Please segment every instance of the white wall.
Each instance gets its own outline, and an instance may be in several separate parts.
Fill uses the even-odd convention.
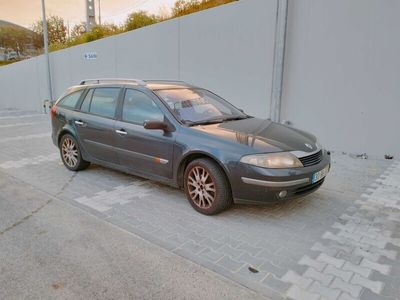
[[[130,32],[52,53],[50,58],[53,82],[54,97],[58,97],[70,86],[86,78],[112,77],[154,79],[179,79],[211,89],[240,107],[246,108],[249,113],[262,117],[268,116],[273,48],[275,24],[276,0],[246,0],[222,6],[195,14],[172,20]],[[41,102],[46,98],[46,83],[42,56],[0,69],[0,87],[9,90],[0,97],[0,107],[9,107],[42,110]],[[87,52],[97,52],[98,60],[86,60],[83,55]],[[24,88],[13,94],[14,88],[24,82]],[[23,81],[18,80],[22,75]]]
[[[290,0],[289,6],[288,28],[283,87],[282,119],[292,121],[295,127],[307,130],[317,135],[323,144],[333,150],[380,155],[386,153],[400,155],[399,115],[400,111],[400,41],[398,32],[400,4],[399,0],[386,0],[384,4],[379,0]],[[83,45],[52,53],[51,59],[54,93],[57,98],[68,87],[86,78],[107,77],[125,77],[149,79],[179,79],[211,89],[247,112],[260,117],[269,117],[272,75],[275,23],[277,0],[242,0],[230,4]],[[46,98],[45,66],[43,56],[0,68],[0,108],[10,107],[37,110],[41,110],[42,100]],[[83,53],[97,51],[98,60],[86,60]]]
[[[385,153],[400,155],[400,40],[399,36],[400,20],[400,0],[331,0],[304,0],[300,1],[292,0],[289,4],[288,31],[284,75],[282,118],[293,122],[294,126],[308,130],[317,135],[323,143],[332,149],[356,153],[369,153],[381,156]]]

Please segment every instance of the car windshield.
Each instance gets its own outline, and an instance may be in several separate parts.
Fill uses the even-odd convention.
[[[223,99],[212,93],[206,90],[187,88],[185,89],[171,89],[154,91],[155,93],[165,101],[175,116],[183,123],[189,125],[195,125],[224,122],[224,121],[248,118],[248,116]]]

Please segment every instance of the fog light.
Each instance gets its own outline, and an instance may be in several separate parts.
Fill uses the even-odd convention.
[[[284,189],[283,191],[279,192],[278,196],[281,198],[282,198],[286,197],[287,193],[286,189],[285,191]]]

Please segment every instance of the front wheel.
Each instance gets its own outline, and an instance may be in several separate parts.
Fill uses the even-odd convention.
[[[203,214],[210,215],[218,214],[231,206],[232,202],[231,190],[227,179],[220,166],[210,159],[203,158],[201,159],[197,159],[189,163],[185,171],[184,178],[184,184],[185,192],[190,203],[194,209]]]
[[[77,171],[85,169],[91,164],[84,160],[83,160],[79,146],[76,140],[71,134],[66,134],[62,136],[60,143],[60,152],[62,160],[64,164],[69,170],[73,171]]]

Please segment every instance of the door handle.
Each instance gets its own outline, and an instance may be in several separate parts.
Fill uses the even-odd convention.
[[[80,126],[84,126],[86,124],[84,122],[80,121],[75,121],[75,124]]]
[[[123,135],[127,135],[127,132],[123,129],[119,130],[114,131],[118,134]]]

